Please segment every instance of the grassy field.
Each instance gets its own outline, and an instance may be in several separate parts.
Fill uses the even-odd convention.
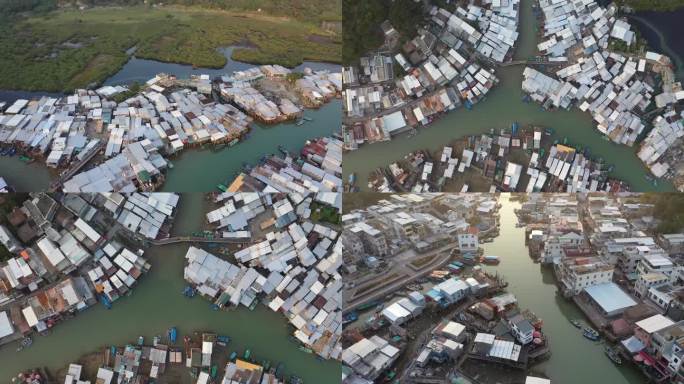
[[[638,11],[671,11],[679,8],[684,6],[684,0],[619,0],[616,2],[620,5],[628,6]]]
[[[136,57],[215,68],[224,67],[226,58],[216,49],[227,45],[244,44],[251,48],[233,50],[233,59],[259,64],[274,63],[292,67],[306,60],[341,62],[341,36],[322,29],[315,23],[309,23],[290,18],[195,8],[173,7],[154,8],[138,6],[96,8],[80,11],[71,9],[53,12],[0,26],[0,89],[46,90],[51,91],[69,90],[102,81],[119,70],[128,59],[125,50],[137,45]]]

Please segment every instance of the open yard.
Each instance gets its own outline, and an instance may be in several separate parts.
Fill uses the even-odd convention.
[[[0,89],[13,89],[59,91],[77,88],[100,82],[119,70],[128,59],[126,49],[136,46],[135,56],[142,58],[216,68],[224,67],[226,58],[216,49],[231,45],[246,45],[250,47],[233,50],[233,59],[259,64],[274,63],[292,67],[306,60],[341,62],[341,36],[322,28],[317,20],[307,22],[290,18],[269,16],[261,14],[179,7],[164,7],[154,8],[138,6],[96,8],[81,11],[73,9],[57,11],[0,26]]]

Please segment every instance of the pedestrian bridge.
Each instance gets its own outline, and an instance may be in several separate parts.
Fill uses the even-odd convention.
[[[163,245],[183,243],[215,243],[238,244],[243,244],[250,243],[252,239],[225,238],[210,238],[191,236],[178,236],[157,240],[153,240],[150,242],[154,245]]]
[[[505,67],[523,65],[544,65],[549,66],[562,65],[567,63],[567,61],[551,61],[545,60],[529,59],[524,60],[514,60],[506,62],[499,64],[501,67]]]

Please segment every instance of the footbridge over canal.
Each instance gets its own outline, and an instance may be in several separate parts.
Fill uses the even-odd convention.
[[[250,243],[253,239],[245,238],[211,238],[192,236],[177,236],[156,240],[152,240],[149,242],[153,245],[164,245],[184,243],[213,243],[236,244],[245,244]]]
[[[538,58],[536,57],[534,58],[518,60],[513,60],[506,62],[500,63],[499,66],[504,67],[527,65],[550,66],[554,66],[563,65],[567,63],[567,61],[550,61],[546,58]]]

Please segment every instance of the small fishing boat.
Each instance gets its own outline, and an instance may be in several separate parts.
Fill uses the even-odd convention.
[[[348,179],[349,184],[353,185],[355,182],[355,172],[354,174],[353,172],[349,174]]]
[[[486,264],[495,265],[500,263],[500,260],[498,256],[490,255],[486,255],[488,256],[484,256],[483,261]]]
[[[112,308],[112,303],[108,296],[106,294],[102,293],[99,295],[99,299],[105,308],[110,309]]]
[[[609,357],[609,359],[615,363],[615,364],[620,365],[622,364],[622,360],[620,357],[618,352],[614,349],[607,345],[604,349],[605,354]]]
[[[583,336],[588,339],[593,341],[597,341],[601,338],[600,337],[599,333],[595,330],[591,328],[587,327],[586,326],[583,330]]]
[[[176,327],[171,327],[168,331],[168,336],[171,343],[175,343],[177,338],[177,331]]]
[[[153,341],[153,346],[157,346],[160,342],[161,341],[161,337],[159,335],[155,335],[157,336],[154,336]]]
[[[32,158],[24,155],[23,155],[19,157],[19,160],[23,162],[28,163],[32,162],[33,160]]]
[[[303,380],[299,377],[295,375],[292,375],[289,380],[289,383],[292,384],[303,384]]]
[[[284,363],[281,362],[277,364],[274,374],[277,376],[275,377],[281,378],[283,374],[285,367]]]
[[[355,310],[344,315],[343,316],[343,320],[342,324],[345,325],[353,322],[357,320],[358,318],[358,314]]]
[[[313,121],[313,119],[309,117],[304,116],[303,119],[303,120],[308,121]]]
[[[213,365],[211,368],[210,375],[213,379],[214,378],[217,376],[218,368],[217,370],[217,365]]]
[[[296,125],[299,126],[303,125],[305,122],[304,120],[300,120],[298,121],[297,121]]]
[[[310,354],[314,353],[313,352],[313,350],[304,346],[299,346],[298,349],[303,352]]]
[[[228,188],[228,187],[223,184],[218,184],[217,187],[218,190],[222,192],[226,192]]]
[[[231,340],[230,336],[220,335],[217,337],[217,344],[225,347]]]
[[[16,153],[17,151],[15,147],[11,147],[8,153],[8,156],[13,157]]]
[[[144,338],[142,335],[138,337],[138,339],[137,343],[139,346],[143,346],[144,344]]]
[[[196,293],[195,289],[191,286],[189,286],[189,285],[185,287],[183,291],[183,295],[189,298],[190,298],[194,297]]]
[[[581,329],[582,328],[582,324],[580,320],[575,319],[571,319],[570,321],[572,325],[579,329]]]
[[[19,347],[17,348],[17,352],[29,347],[32,345],[32,338],[30,337],[25,337],[20,343]]]
[[[251,355],[251,351],[250,349],[246,349],[243,355],[243,357],[245,360],[249,360],[249,359]]]
[[[238,353],[234,351],[230,354],[229,359],[230,361],[234,361],[236,358],[238,354],[236,354]]]

